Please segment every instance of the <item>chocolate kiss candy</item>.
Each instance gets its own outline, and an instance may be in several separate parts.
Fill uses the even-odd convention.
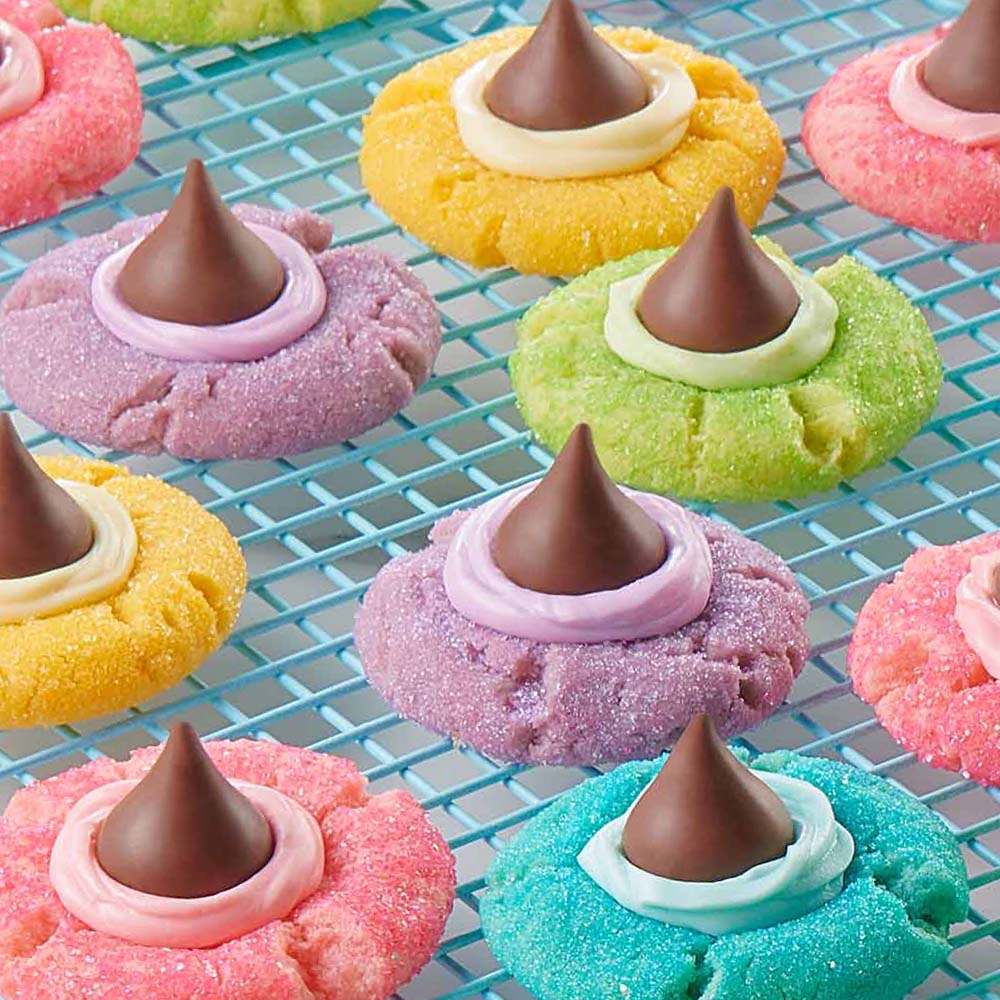
[[[782,857],[794,837],[792,820],[780,798],[726,749],[708,716],[698,715],[687,726],[656,778],[641,796],[625,824],[622,846],[626,856],[634,865],[650,873],[675,880],[695,882],[716,882],[738,875],[759,864]]]
[[[598,461],[589,427],[583,423],[576,427],[543,480],[510,511],[498,529],[491,545],[492,557],[502,572],[517,585],[537,592],[555,594],[584,594],[617,589],[653,572],[665,561],[667,550],[665,535],[653,519],[610,480]]]
[[[647,83],[633,65],[596,34],[584,15],[571,0],[551,0],[542,20],[527,42],[503,63],[485,89],[484,96],[488,108],[498,117],[523,128],[542,131],[582,129],[623,117],[641,110],[650,101]]]
[[[102,869],[117,882],[153,896],[187,899],[211,896],[242,884],[266,865],[274,851],[273,833],[263,814],[216,769],[190,724],[182,723],[173,726],[167,743],[150,771],[106,817],[97,836],[97,859]]]
[[[967,8],[923,63],[923,80],[928,92],[950,106],[973,112],[1000,113],[1000,0],[970,0]]]
[[[90,519],[73,498],[40,468],[20,440],[9,415],[4,413],[0,415],[0,579],[23,578],[69,565],[84,556],[93,545],[93,527]]]
[[[197,326],[224,325],[255,316],[273,304],[282,292],[286,280],[283,266],[272,250],[230,212],[214,187],[201,160],[190,161],[180,193],[159,225],[134,249],[117,279],[117,290],[124,301],[138,313],[155,319]]]
[[[710,353],[730,353],[749,349],[772,340],[787,328],[799,307],[799,298],[792,283],[776,264],[757,246],[737,213],[733,190],[722,186],[684,243],[652,276],[639,299],[637,313],[644,327],[659,341],[689,350]]]

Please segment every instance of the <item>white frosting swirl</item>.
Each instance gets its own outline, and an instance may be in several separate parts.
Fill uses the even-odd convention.
[[[727,353],[697,352],[662,342],[644,327],[637,313],[637,304],[646,285],[662,264],[656,264],[638,274],[614,283],[610,288],[604,327],[605,340],[612,351],[629,364],[655,375],[709,390],[750,388],[784,384],[806,374],[826,356],[834,343],[836,322],[839,311],[836,301],[817,281],[780,256],[768,254],[791,281],[800,299],[800,305],[787,329],[768,342],[746,350]]]
[[[0,122],[12,119],[22,114],[36,104],[43,95],[45,87],[45,69],[41,55],[33,39],[9,22],[0,19]]]
[[[467,149],[484,165],[510,174],[542,179],[577,178],[625,173],[643,169],[670,153],[683,139],[698,93],[685,69],[665,55],[655,52],[638,54],[619,49],[620,54],[632,64],[648,84],[650,96],[649,104],[632,114],[587,128],[567,130],[536,130],[520,127],[495,116],[485,102],[485,86],[517,48],[487,56],[465,71],[452,86],[451,97],[461,138]]]
[[[0,580],[0,625],[22,622],[30,619],[48,617],[100,601],[118,591],[131,574],[137,551],[137,535],[130,514],[113,495],[103,488],[68,480],[58,480],[59,485],[77,502],[93,525],[94,543],[84,556],[69,565],[27,577]]]
[[[843,876],[855,853],[852,835],[837,821],[827,796],[811,783],[780,774],[757,771],[753,772],[781,797],[793,821],[796,836],[783,857],[758,865],[737,876],[712,883],[688,882],[660,877],[636,867],[625,856],[621,844],[625,824],[632,808],[597,831],[578,856],[578,863],[596,883],[625,908],[649,918],[715,936],[771,926],[807,914],[834,898],[842,890]]]

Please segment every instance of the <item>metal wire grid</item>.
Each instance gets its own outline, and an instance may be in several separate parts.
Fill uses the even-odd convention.
[[[42,251],[166,205],[189,156],[203,156],[230,199],[257,198],[280,208],[309,207],[333,218],[339,244],[367,242],[406,258],[436,294],[448,334],[434,377],[404,415],[353,442],[299,459],[257,463],[193,463],[124,459],[194,493],[240,537],[251,568],[252,583],[241,622],[225,649],[182,685],[140,708],[91,724],[0,735],[0,803],[24,784],[106,753],[117,755],[162,737],[171,718],[185,716],[206,735],[275,739],[343,754],[357,760],[377,789],[403,783],[418,796],[447,835],[459,862],[459,900],[437,960],[401,994],[412,999],[526,996],[496,965],[481,939],[475,908],[486,864],[502,840],[589,769],[526,769],[498,764],[397,718],[367,686],[349,634],[355,606],[372,574],[389,558],[423,544],[428,526],[442,514],[538,475],[549,460],[523,430],[502,368],[513,341],[512,322],[550,284],[505,270],[479,273],[430,252],[400,231],[366,198],[355,168],[363,111],[385,80],[432,53],[511,23],[536,21],[541,4],[397,1],[366,19],[316,36],[200,51],[132,45],[146,97],[146,140],[139,161],[100,197],[66,209],[59,218],[0,236],[0,292]],[[843,651],[857,610],[876,582],[889,578],[912,548],[994,530],[1000,518],[997,399],[1000,388],[1000,249],[943,243],[850,208],[823,184],[801,148],[798,131],[803,103],[837,65],[878,44],[931,25],[957,6],[949,0],[744,0],[726,5],[684,0],[631,0],[597,6],[594,19],[647,25],[729,58],[754,82],[783,129],[790,153],[785,179],[763,226],[809,267],[849,252],[902,287],[930,316],[948,372],[937,416],[894,462],[809,502],[717,507],[711,513],[770,545],[791,561],[813,602],[814,655],[786,707],[745,744],[753,750],[787,746],[835,756],[895,780],[940,812],[960,837],[972,873],[974,911],[954,935],[953,958],[914,995],[924,997],[989,996],[1000,975],[1000,823],[996,793],[924,767],[893,744],[848,689]],[[18,415],[34,447],[91,454],[83,445],[46,434]]]

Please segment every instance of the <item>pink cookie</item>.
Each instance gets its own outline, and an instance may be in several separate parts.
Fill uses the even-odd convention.
[[[53,845],[69,809],[88,792],[110,782],[141,777],[157,757],[160,747],[140,749],[126,762],[99,760],[24,789],[14,797],[0,822],[0,994],[7,1000],[130,1000],[384,1000],[428,962],[440,939],[453,902],[455,885],[454,861],[444,841],[415,800],[403,790],[369,796],[353,762],[292,747],[252,741],[206,743],[210,755],[224,775],[275,788],[307,809],[319,821],[326,847],[326,870],[320,887],[286,918],[213,949],[189,950],[141,947],[92,931],[65,910],[49,884],[48,865]]]
[[[864,700],[874,706],[880,722],[895,739],[933,766],[955,770],[983,783],[1000,784],[1000,683],[988,674],[955,617],[957,589],[975,556],[1000,551],[1000,534],[989,534],[949,546],[922,548],[910,556],[892,582],[878,586],[860,612],[849,649],[848,664],[855,691]]]
[[[311,253],[327,286],[328,300],[322,316],[304,336],[267,357],[250,362],[199,362],[167,360],[118,340],[98,319],[92,306],[91,281],[99,265],[110,254],[149,232],[163,217],[157,215],[123,223],[104,234],[72,242],[33,263],[0,306],[0,381],[18,407],[48,428],[90,443],[145,454],[167,451],[184,459],[275,458],[341,442],[389,419],[407,405],[429,375],[441,342],[441,325],[432,295],[410,271],[383,254],[359,247],[328,249],[332,227],[318,216],[304,211],[285,213],[242,204],[234,210],[239,219],[275,228],[293,237]]]
[[[899,223],[956,240],[990,242],[1000,240],[1000,147],[976,148],[924,134],[902,121],[889,103],[889,85],[897,66],[907,57],[923,50],[946,33],[939,28],[869,54],[840,68],[810,102],[804,118],[802,134],[805,147],[828,183],[848,200],[876,214],[886,216]]]
[[[50,0],[0,0],[0,18],[28,34],[40,52],[45,70],[45,90],[40,100],[21,114],[0,123],[0,229],[54,215],[65,200],[90,194],[124,170],[139,152],[143,116],[141,96],[134,67],[120,40],[104,26],[68,24]]]
[[[368,679],[402,715],[505,761],[575,765],[613,762],[657,756],[697,713],[708,712],[726,737],[758,725],[781,704],[804,663],[809,645],[804,625],[809,607],[789,568],[774,553],[732,529],[696,515],[691,516],[708,541],[715,573],[707,606],[697,618],[671,634],[648,639],[597,643],[543,642],[514,637],[473,622],[454,609],[446,594],[443,577],[447,551],[468,512],[458,512],[434,526],[428,549],[392,561],[379,572],[358,615],[354,636]]]

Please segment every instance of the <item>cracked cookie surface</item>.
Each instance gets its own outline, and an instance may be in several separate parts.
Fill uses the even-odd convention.
[[[893,738],[930,765],[960,772],[976,781],[992,785],[1000,784],[1000,751],[997,744],[1000,720],[1000,683],[987,673],[978,654],[970,647],[955,616],[956,590],[974,557],[1000,550],[1000,535],[992,533],[947,546],[931,546],[914,551],[891,582],[879,585],[860,611],[849,648],[848,663],[855,692],[874,707],[879,720]]]
[[[197,950],[142,947],[92,931],[65,910],[51,887],[47,870],[52,847],[70,808],[91,790],[114,781],[140,779],[158,757],[160,747],[142,748],[124,762],[103,758],[18,791],[0,822],[0,992],[8,1000],[61,1000],[83,996],[103,1000],[383,1000],[427,963],[438,943],[453,902],[455,887],[454,859],[441,836],[413,797],[401,789],[370,795],[353,762],[331,755],[270,743],[243,740],[206,742],[206,750],[224,776],[274,788],[297,802],[318,820],[326,848],[325,872],[320,886],[285,918],[217,947]]]
[[[328,301],[323,316],[304,336],[271,355],[251,362],[183,362],[156,357],[119,340],[98,320],[91,303],[91,283],[95,270],[108,255],[150,231],[162,216],[152,216],[121,224],[106,233],[71,243],[35,261],[0,305],[0,376],[9,397],[26,413],[50,429],[93,444],[149,455],[165,451],[185,459],[276,458],[342,442],[385,421],[405,407],[429,375],[441,342],[441,324],[431,294],[408,269],[382,254],[355,246],[328,250],[331,226],[308,211],[282,213],[254,206],[236,205],[234,212],[241,220],[280,229],[309,249],[328,287]]]
[[[461,141],[449,95],[452,82],[478,60],[524,41],[532,29],[517,27],[500,31],[423,62],[391,80],[377,96],[366,119],[360,159],[363,181],[375,200],[400,225],[438,251],[480,267],[511,266],[522,272],[555,275],[579,274],[603,262],[645,249],[681,242],[721,185],[733,187],[741,216],[751,226],[762,214],[776,187],[786,155],[779,131],[758,100],[755,91],[729,63],[640,28],[597,28],[604,38],[635,53],[662,52],[687,69],[698,95],[686,136],[678,147],[650,168],[617,176],[552,181],[512,176],[487,167],[474,158]]]
[[[720,731],[729,737],[759,724],[781,704],[804,663],[809,645],[804,623],[809,607],[789,568],[773,552],[724,525],[692,514],[709,543],[715,575],[709,601],[701,616],[670,635],[650,639],[589,644],[539,642],[510,636],[473,622],[455,610],[444,591],[443,571],[449,545],[468,512],[459,512],[435,525],[427,549],[389,562],[377,575],[356,618],[355,640],[368,679],[401,714],[497,758],[525,763],[592,764],[654,756],[679,734],[695,713],[710,713]]]
[[[848,256],[813,275],[839,304],[835,343],[826,357],[807,374],[782,386],[712,392],[650,374],[623,362],[606,344],[603,329],[610,285],[667,258],[674,250],[640,253],[602,267],[555,290],[530,308],[520,321],[510,371],[519,407],[528,426],[548,449],[558,452],[577,422],[589,423],[602,464],[614,480],[636,488],[704,500],[756,501],[790,498],[824,490],[893,456],[933,412],[942,380],[942,367],[927,323],[900,291]],[[773,242],[762,241],[771,252],[782,252]]]
[[[921,982],[949,954],[948,927],[966,916],[968,889],[964,863],[954,838],[930,810],[883,779],[839,763],[783,751],[762,756],[751,766],[809,781],[828,796],[838,821],[852,833],[857,848],[840,895],[811,914],[769,928],[716,938],[645,918],[620,906],[579,867],[576,857],[598,828],[625,812],[658,771],[661,760],[627,764],[572,789],[533,820],[500,852],[487,875],[480,911],[485,938],[504,967],[539,1000],[802,1000],[895,1000]]]
[[[110,463],[67,457],[36,456],[41,466],[51,476],[103,487],[123,505],[133,520],[139,544],[135,564],[122,589],[106,599],[53,616],[0,626],[0,729],[57,724],[85,719],[126,708],[168,688],[197,668],[223,642],[236,620],[246,587],[246,568],[238,544],[221,521],[204,510],[191,496],[153,477],[135,476]]]

